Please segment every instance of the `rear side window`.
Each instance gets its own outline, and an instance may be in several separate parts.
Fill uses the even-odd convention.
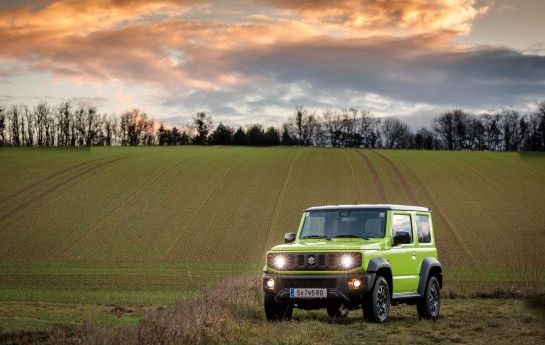
[[[431,241],[431,236],[430,221],[429,216],[420,215],[416,215],[416,223],[418,238],[418,242],[421,243],[430,243]]]
[[[412,235],[412,230],[411,219],[410,215],[393,215],[392,235],[393,237],[399,232],[408,232],[411,238],[411,243],[413,242]]]

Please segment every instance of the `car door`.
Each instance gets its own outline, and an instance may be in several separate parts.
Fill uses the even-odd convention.
[[[391,249],[391,264],[393,279],[393,293],[413,293],[417,291],[419,277],[418,274],[419,270],[417,266],[417,260],[415,244],[415,236],[413,220],[414,216],[411,212],[394,212],[390,223],[391,227],[392,246]],[[408,232],[410,235],[410,243],[394,245],[393,239],[397,232]]]
[[[433,234],[433,228],[431,216],[429,213],[423,212],[416,212],[415,217],[414,224],[415,222],[416,242],[417,266],[420,268],[424,259],[428,257],[437,257],[437,252],[434,241]]]

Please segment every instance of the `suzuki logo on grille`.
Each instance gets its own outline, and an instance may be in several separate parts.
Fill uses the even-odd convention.
[[[309,256],[311,257],[308,257],[307,261],[308,265],[312,265],[311,266],[315,264],[316,262],[316,258],[313,256]]]

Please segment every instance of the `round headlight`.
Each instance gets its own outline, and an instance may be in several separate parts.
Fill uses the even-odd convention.
[[[354,261],[352,256],[347,254],[346,254],[341,257],[341,265],[345,268],[351,268],[353,265]]]
[[[281,269],[285,267],[286,263],[286,259],[283,255],[279,255],[274,258],[274,264],[276,268]]]

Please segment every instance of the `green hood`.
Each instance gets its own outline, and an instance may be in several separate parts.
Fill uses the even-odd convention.
[[[314,239],[298,240],[291,244],[283,244],[275,246],[271,249],[271,252],[320,252],[345,251],[379,250],[384,249],[384,242],[382,239],[372,240],[350,239],[334,239],[330,240]]]

